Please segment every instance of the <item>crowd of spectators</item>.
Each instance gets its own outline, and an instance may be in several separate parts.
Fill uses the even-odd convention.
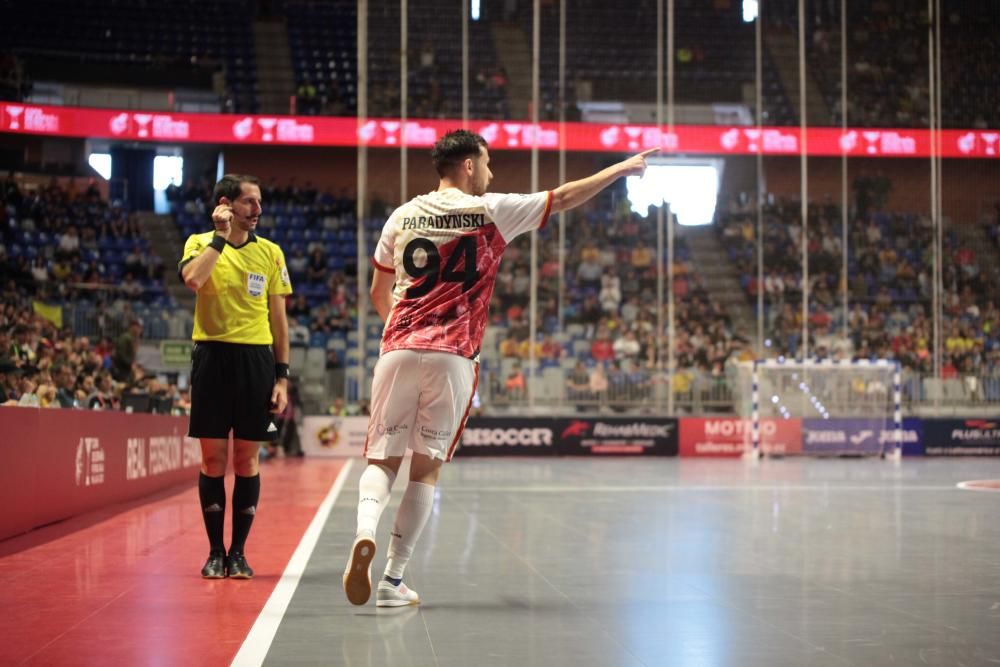
[[[163,299],[164,266],[161,259],[148,251],[148,242],[143,237],[137,220],[119,201],[108,202],[94,181],[81,188],[74,179],[61,184],[55,179],[44,185],[27,187],[8,175],[0,185],[0,282],[12,281],[23,289],[51,300],[105,302],[119,298],[137,301]]]
[[[666,295],[661,319],[657,313],[657,270],[655,225],[631,212],[620,193],[614,192],[567,216],[567,246],[565,258],[565,292],[562,309],[564,331],[560,332],[558,236],[553,224],[540,234],[538,296],[539,325],[533,353],[541,368],[566,367],[567,391],[581,400],[640,400],[650,395],[654,384],[664,380],[668,356]],[[673,283],[676,322],[674,391],[685,393],[694,385],[724,385],[728,361],[748,358],[747,340],[736,334],[726,311],[711,297],[690,259],[690,251],[681,239],[676,246]],[[520,398],[525,389],[524,369],[531,350],[528,316],[530,277],[530,253],[526,240],[518,240],[505,252],[491,306],[491,327],[498,331],[496,357],[515,361],[502,379],[500,391],[510,398]]]
[[[23,61],[11,53],[0,52],[0,101],[21,101],[30,93],[32,86],[30,78],[25,70]]]
[[[848,4],[848,123],[853,126],[880,127],[927,127],[929,120],[928,17],[925,5],[916,8],[902,0],[868,0]],[[995,9],[982,3],[960,0],[942,7],[941,26],[941,65],[942,125],[948,127],[987,129],[1000,126],[1000,103],[994,81],[994,65],[1000,49],[1000,39],[997,35]],[[809,65],[838,124],[840,116],[840,3],[817,3],[810,10]],[[773,12],[784,19],[796,17],[794,2]],[[791,30],[795,23],[785,19],[786,24]]]
[[[164,277],[162,262],[148,251],[136,219],[118,203],[108,203],[94,181],[81,188],[75,180],[38,183],[31,179],[19,180],[10,174],[0,182],[0,300],[0,381],[5,405],[101,409],[142,408],[144,402],[161,412],[186,411],[186,395],[164,376],[148,373],[136,360],[143,327],[136,308],[141,305],[149,284],[156,283],[161,291]],[[92,336],[75,335],[65,305],[77,306],[89,301],[95,317]]]
[[[848,120],[853,127],[926,127],[929,121],[927,9],[902,0],[867,0],[848,4]],[[586,99],[648,100],[654,85],[652,79],[655,36],[645,16],[656,9],[646,1],[625,24],[618,8],[586,2],[572,8],[567,27],[567,87],[571,97],[579,84]],[[722,2],[709,7],[689,2],[678,5],[676,63],[680,102],[736,102],[742,96],[740,85],[753,85],[753,27],[742,19],[739,3]],[[1000,100],[993,84],[993,70],[1000,45],[993,8],[970,0],[962,0],[945,6],[941,21],[943,124],[948,127],[994,128],[1000,126]],[[459,112],[450,91],[459,79],[452,53],[443,58],[431,41],[411,47],[408,116],[419,118],[455,117]],[[808,70],[818,84],[835,123],[840,119],[840,3],[824,2],[807,5]],[[354,78],[334,68],[329,76],[298,78],[298,107],[301,113],[337,115],[354,112]],[[510,115],[507,73],[492,53],[486,64],[475,62],[469,78],[473,117],[504,119]],[[398,54],[371,62],[369,112],[373,117],[399,115]],[[765,52],[764,111],[770,124],[794,123],[795,114],[771,59]],[[549,120],[557,119],[558,60],[553,49],[542,49],[541,116]],[[780,0],[763,8],[766,30],[797,32],[798,3]],[[504,9],[507,25],[520,25],[530,39],[532,15],[529,2]],[[542,3],[543,40],[558,22],[558,3]],[[615,65],[625,53],[627,61],[651,65],[621,69]],[[606,30],[610,19],[619,24],[616,30]],[[572,102],[568,107],[572,119],[578,111]]]
[[[666,310],[657,314],[657,267],[655,227],[630,211],[621,193],[613,189],[567,217],[564,293],[559,297],[558,224],[540,231],[537,339],[531,341],[528,316],[531,283],[529,238],[520,238],[508,249],[496,282],[484,361],[505,371],[493,374],[502,395],[517,399],[525,394],[527,361],[532,350],[541,370],[559,370],[566,396],[579,401],[647,398],[667,378]],[[118,407],[129,392],[169,400],[170,408],[184,410],[184,393],[136,365],[135,351],[143,330],[125,290],[105,292],[101,310],[109,321],[130,323],[126,331],[104,325],[92,337],[75,337],[37,303],[89,298],[88,283],[108,284],[97,258],[88,263],[85,253],[93,250],[101,257],[101,238],[140,244],[139,228],[123,209],[106,203],[95,186],[76,191],[71,184],[24,187],[9,177],[2,184],[3,317],[0,321],[0,362],[7,404]],[[893,358],[921,374],[933,372],[931,223],[927,216],[887,210],[892,184],[882,173],[865,173],[855,181],[848,245],[850,311],[845,321],[841,306],[842,244],[839,207],[827,198],[809,206],[810,306],[808,317],[811,353],[844,358]],[[265,182],[260,234],[281,236],[297,292],[287,302],[292,345],[325,348],[326,370],[343,370],[349,345],[327,346],[327,340],[346,341],[357,326],[356,226],[351,195],[292,182]],[[763,290],[769,354],[795,355],[802,345],[799,203],[773,197],[764,204],[764,283],[757,284],[755,248],[756,206],[742,195],[720,205],[716,228],[752,304]],[[988,250],[962,243],[954,228],[944,230],[942,348],[944,377],[1000,375],[1000,313],[994,296],[998,275]],[[731,362],[750,358],[749,342],[734,330],[728,313],[710,296],[681,236],[676,246],[673,282],[675,302],[674,392],[683,393],[696,386],[727,384]],[[178,213],[207,217],[209,184],[193,182],[174,189],[170,195]],[[150,255],[135,247],[124,266],[162,284],[164,272],[149,271]],[[366,240],[371,246],[383,221],[378,217],[365,226]],[[994,239],[1000,240],[1000,207],[989,224]],[[353,256],[353,266],[334,262],[342,251]],[[364,357],[376,353],[363,343],[353,342]],[[297,235],[281,227],[295,216]],[[26,233],[48,244],[24,244]],[[32,270],[41,258],[46,270]]]
[[[866,177],[855,184],[855,200],[867,203],[852,210],[848,232],[848,293],[850,308],[845,318],[842,302],[843,249],[841,209],[831,201],[810,203],[807,247],[809,256],[809,355],[847,359],[884,358],[899,360],[904,367],[925,375],[934,373],[933,288],[933,227],[928,215],[887,210],[881,197],[864,191],[881,177]],[[757,210],[751,197],[736,198],[718,211],[717,228],[732,260],[738,267],[746,294],[755,304],[759,289],[764,292],[766,333],[772,353],[794,356],[802,346],[801,204],[797,201],[777,198],[763,204],[764,280],[762,286],[757,279],[755,234]],[[961,242],[957,231],[946,227],[942,239],[942,376],[946,379],[965,375],[1000,376],[1000,312],[996,305],[997,267],[972,244]]]
[[[114,338],[106,336],[96,339],[75,335],[69,326],[60,326],[33,311],[33,297],[9,280],[0,296],[0,390],[3,394],[0,404],[8,406],[51,407],[103,410],[127,409],[131,406],[175,414],[185,414],[189,408],[189,395],[166,377],[149,373],[136,360],[142,327],[140,321],[133,318],[127,330]]]

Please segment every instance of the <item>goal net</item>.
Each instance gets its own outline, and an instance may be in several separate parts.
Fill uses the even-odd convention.
[[[862,361],[796,361],[780,359],[754,361],[752,379],[752,403],[751,456],[799,454],[823,456],[899,456],[901,452],[900,368],[897,362],[886,360]],[[779,430],[785,435],[778,441],[770,436]],[[800,438],[788,437],[796,426],[799,431]]]

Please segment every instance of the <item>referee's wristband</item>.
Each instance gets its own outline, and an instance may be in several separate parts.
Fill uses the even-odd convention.
[[[276,380],[283,379],[288,379],[290,376],[290,369],[289,364],[285,363],[275,362],[275,376]]]
[[[225,238],[221,236],[217,235],[213,235],[212,241],[209,243],[209,247],[213,248],[221,254],[225,248],[227,242]]]

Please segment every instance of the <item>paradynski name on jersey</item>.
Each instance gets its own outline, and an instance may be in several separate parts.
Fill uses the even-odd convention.
[[[402,230],[439,229],[464,229],[479,228],[485,226],[485,215],[481,213],[470,213],[466,214],[456,214],[406,217],[402,218]]]

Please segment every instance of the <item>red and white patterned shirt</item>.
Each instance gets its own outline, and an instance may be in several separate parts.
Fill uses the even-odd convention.
[[[416,349],[448,352],[474,359],[479,352],[488,317],[488,309],[504,249],[518,234],[545,227],[553,203],[551,191],[527,195],[490,193],[480,196],[466,194],[454,187],[416,197],[394,211],[385,224],[373,258],[375,269],[395,274],[392,308],[383,333],[381,350],[383,354],[396,349]]]

